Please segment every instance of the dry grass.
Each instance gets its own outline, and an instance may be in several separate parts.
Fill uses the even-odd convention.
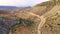
[[[55,15],[51,16],[46,19],[46,22],[42,28],[41,31],[42,34],[60,34],[60,16],[57,12]]]
[[[38,34],[36,33],[37,31],[37,27],[40,22],[40,19],[36,16],[31,16],[26,20],[32,21],[33,25],[32,23],[31,26],[28,26],[28,23],[27,25],[23,23],[24,24],[20,24],[18,25],[13,27],[13,29],[11,29],[15,32],[12,32],[12,34],[17,34],[15,33],[20,34]],[[15,31],[15,30],[16,30],[17,31]]]
[[[60,5],[56,5],[52,2],[50,1],[46,1],[48,2],[44,2],[42,3],[37,5],[30,9],[26,9],[20,10],[21,9],[13,10],[10,12],[7,11],[7,12],[2,11],[4,12],[0,11],[0,13],[4,13],[2,14],[0,14],[1,17],[5,17],[9,18],[13,19],[11,18],[18,19],[20,18],[34,22],[33,23],[33,25],[28,27],[23,23],[24,24],[19,24],[13,27],[13,29],[11,30],[15,31],[11,33],[14,34],[37,34],[37,27],[40,22],[40,18],[34,15],[28,13],[38,14],[36,15],[42,16],[42,15],[47,18],[46,22],[42,28],[41,31],[42,34],[60,34],[59,31],[60,33],[60,28],[59,30],[60,26],[60,22],[59,24],[60,20],[60,16],[59,15],[55,15],[57,12],[60,13],[59,10],[60,12]],[[52,17],[51,18],[51,16],[52,16]]]

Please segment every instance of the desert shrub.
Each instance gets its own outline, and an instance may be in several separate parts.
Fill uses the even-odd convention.
[[[60,26],[60,24],[56,24],[59,26]]]
[[[24,19],[21,18],[17,19],[17,21],[18,23],[13,25],[12,27],[16,26],[17,25],[21,25],[22,24],[27,27],[29,26],[29,27],[33,25],[33,22],[27,19]]]
[[[22,24],[27,27],[27,28],[32,26],[33,24],[33,22],[27,19],[28,20],[20,18],[16,20],[19,22],[19,23],[12,26],[11,29],[11,33],[15,32],[16,30],[16,28],[20,27],[21,23]]]
[[[28,20],[24,19],[20,18],[19,20],[18,18],[19,24],[22,24],[26,26],[32,26],[33,22],[27,19]]]

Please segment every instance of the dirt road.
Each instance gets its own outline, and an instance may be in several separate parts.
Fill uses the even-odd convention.
[[[41,18],[41,22],[39,23],[37,31],[38,31],[38,34],[41,34],[40,28],[41,30],[41,28],[44,24],[46,20],[43,16],[39,17]]]
[[[36,16],[41,19],[41,21],[38,26],[37,29],[37,33],[40,34],[41,34],[40,30],[41,28],[44,24],[46,20],[44,17],[45,16],[40,16],[33,13],[29,13],[32,15]]]

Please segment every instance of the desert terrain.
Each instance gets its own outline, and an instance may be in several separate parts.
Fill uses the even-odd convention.
[[[50,0],[50,1],[47,1],[36,5],[36,6],[29,8],[26,9],[25,8],[21,10],[21,9],[12,9],[12,10],[0,10],[0,25],[2,26],[0,28],[2,29],[0,31],[1,34],[60,34],[60,1],[59,0]],[[1,33],[1,32],[3,32],[3,33]],[[7,30],[7,29],[9,29]],[[2,31],[3,30],[3,31]]]

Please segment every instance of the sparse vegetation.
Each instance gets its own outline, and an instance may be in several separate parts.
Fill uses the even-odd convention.
[[[59,26],[60,28],[60,24],[56,24]]]
[[[60,30],[60,13],[58,13],[58,12],[55,14],[51,16],[46,19],[46,23],[44,24],[44,27],[41,28],[45,31],[45,30],[48,31],[47,33],[51,34],[51,33],[54,34],[54,33],[57,33],[60,32],[59,30]],[[47,27],[47,25],[50,27]],[[44,28],[45,27],[45,28]],[[46,29],[47,29],[47,30]],[[56,32],[55,32],[56,31]],[[53,33],[54,32],[54,33]]]
[[[32,8],[27,10],[24,9],[20,11],[20,9],[15,10],[15,9],[13,10],[14,14],[11,13],[7,11],[7,12],[2,12],[3,10],[0,13],[3,13],[3,15],[4,17],[0,16],[0,18],[3,18],[6,17],[7,18],[8,17],[9,18],[13,17],[15,19],[15,17],[18,17],[18,18],[16,18],[18,23],[12,26],[11,30],[12,34],[14,33],[15,34],[16,33],[16,34],[19,33],[19,34],[37,34],[37,27],[38,27],[38,25],[41,21],[40,21],[40,18],[39,18],[40,16],[44,16],[45,17],[45,15],[44,14],[47,13],[47,17],[46,17],[47,18],[45,24],[44,25],[41,29],[42,32],[41,32],[42,34],[46,34],[47,33],[47,34],[54,34],[55,33],[56,34],[56,32],[60,32],[60,28],[59,27],[60,27],[60,14],[58,13],[59,10],[57,10],[59,8],[60,9],[59,7],[56,9],[56,6],[55,6],[57,2],[56,2],[56,0],[48,1],[47,2],[43,2],[43,3],[38,4]],[[50,15],[48,14],[51,9],[51,14]],[[4,25],[3,21],[2,23],[0,23],[0,25]],[[35,16],[34,14],[39,15],[39,17]],[[54,12],[54,9],[57,13],[53,13]],[[33,13],[33,15],[28,13]],[[60,0],[57,1],[60,3]],[[9,11],[12,11],[12,10],[9,10]],[[16,11],[15,13],[14,11]],[[53,13],[53,16],[52,13]],[[10,14],[8,15],[8,14]],[[57,26],[57,25],[59,25]],[[55,31],[57,31],[55,32]],[[53,1],[53,2],[52,2]],[[60,5],[59,6],[60,6]],[[55,8],[54,7],[55,7]],[[56,10],[55,10],[56,9]],[[4,10],[5,11],[5,10]],[[56,11],[57,10],[57,11]],[[51,15],[52,15],[52,16]],[[60,34],[60,33],[59,34]]]
[[[19,24],[24,24],[26,26],[32,26],[33,24],[33,22],[32,21],[20,18],[21,19],[18,19]]]
[[[59,25],[60,25],[60,24],[56,24]]]
[[[19,28],[19,25],[24,25],[26,28],[31,27],[33,26],[33,22],[32,21],[20,18],[18,19],[17,19],[19,23],[20,24],[16,24],[12,26],[11,32],[14,33],[16,30],[16,28]]]

